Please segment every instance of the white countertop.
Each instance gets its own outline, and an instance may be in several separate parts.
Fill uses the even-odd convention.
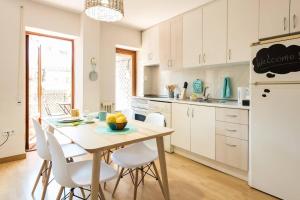
[[[216,107],[230,108],[237,109],[243,109],[248,110],[251,108],[248,106],[243,106],[238,104],[237,101],[227,101],[223,103],[214,102],[214,103],[201,102],[193,101],[188,99],[182,100],[170,98],[164,98],[148,97],[144,97],[134,96],[131,98],[144,99],[154,101],[168,102],[173,103],[177,103],[194,105]]]

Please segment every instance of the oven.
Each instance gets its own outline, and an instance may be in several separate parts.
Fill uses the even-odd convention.
[[[134,97],[135,98],[132,98],[131,102],[132,114],[132,118],[135,120],[141,121],[145,121],[147,115],[149,111],[149,101],[146,99]]]

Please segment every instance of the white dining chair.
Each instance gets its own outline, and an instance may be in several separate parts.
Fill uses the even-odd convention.
[[[55,181],[61,186],[58,194],[56,199],[59,200],[61,197],[62,193],[66,188],[70,188],[70,192],[71,193],[67,194],[70,200],[73,199],[73,196],[82,199],[82,198],[74,194],[74,190],[79,187],[82,191],[87,187],[91,185],[92,179],[92,160],[88,160],[76,162],[67,163],[62,148],[59,144],[56,139],[51,133],[47,133],[48,137],[48,143],[50,151],[52,157],[53,173]],[[111,180],[117,177],[117,171],[113,168],[101,160],[101,168],[99,180],[100,183],[106,182]],[[99,186],[100,199],[105,199],[103,192],[100,185]],[[86,199],[84,192],[82,192],[83,195],[83,199]],[[66,195],[63,199],[67,199]]]
[[[36,137],[37,152],[39,156],[43,161],[42,165],[40,169],[32,190],[32,195],[33,195],[41,177],[44,177],[42,178],[43,186],[43,190],[41,199],[43,200],[45,197],[51,173],[52,165],[52,161],[50,153],[48,147],[47,142],[46,135],[40,124],[36,119],[32,119],[34,128],[35,129]],[[62,149],[63,149],[64,159],[67,159],[68,161],[72,161],[74,157],[81,156],[88,153],[83,149],[75,144],[69,143],[71,144],[65,144],[61,145]]]
[[[140,142],[121,149],[115,151],[111,156],[113,162],[121,167],[121,170],[112,194],[114,196],[115,193],[120,181],[120,179],[129,174],[130,174],[132,181],[134,184],[134,200],[136,200],[137,196],[137,189],[141,182],[145,183],[144,182],[145,175],[149,175],[158,180],[161,189],[164,196],[164,192],[161,180],[156,166],[155,161],[158,157],[158,153],[157,148],[152,145],[149,145],[149,142]],[[165,127],[165,118],[162,114],[158,113],[151,113],[146,116],[145,122],[156,126]],[[151,143],[154,143],[156,146],[156,141],[152,139]],[[139,172],[141,172],[141,177],[139,180]]]

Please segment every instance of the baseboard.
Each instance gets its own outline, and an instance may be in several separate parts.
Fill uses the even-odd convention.
[[[174,150],[174,152],[180,155],[185,157],[202,164],[217,170],[230,175],[246,181],[248,180],[248,172],[246,171],[240,170],[226,165],[218,162],[193,153],[182,149],[177,147],[175,147]]]
[[[26,158],[26,153],[24,153],[22,154],[16,155],[8,157],[0,158],[0,164],[13,161],[24,159]]]

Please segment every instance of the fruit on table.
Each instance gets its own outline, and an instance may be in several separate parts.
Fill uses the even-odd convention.
[[[127,121],[126,117],[124,116],[120,116],[116,119],[116,123],[126,123]]]
[[[109,114],[108,116],[107,114],[106,122],[109,123],[116,123],[116,118],[115,114]]]

